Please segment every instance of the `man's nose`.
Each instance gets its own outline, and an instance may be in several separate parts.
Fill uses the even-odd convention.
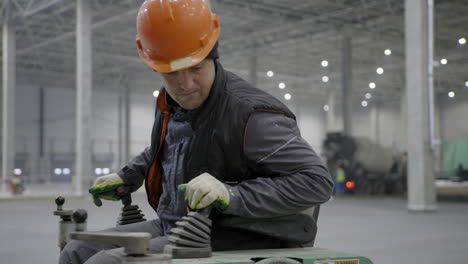
[[[190,90],[193,88],[194,84],[194,78],[192,74],[187,70],[183,70],[179,72],[178,77],[178,83],[180,88],[184,90]]]

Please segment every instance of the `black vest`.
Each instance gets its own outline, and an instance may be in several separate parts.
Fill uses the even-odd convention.
[[[216,78],[207,99],[193,117],[192,125],[194,133],[185,161],[186,182],[206,171],[223,182],[236,182],[255,177],[273,177],[266,171],[256,171],[254,175],[251,169],[256,164],[249,164],[243,153],[243,138],[246,124],[251,114],[256,111],[265,111],[281,113],[295,120],[294,114],[283,104],[279,100],[265,92],[254,87],[236,75],[224,70],[217,61],[216,66]],[[152,140],[151,144],[153,151],[158,149],[164,115],[156,108],[156,119],[153,127]]]
[[[257,177],[276,177],[271,172],[254,163],[247,160],[244,154],[244,133],[248,119],[253,112],[261,111],[276,112],[295,119],[294,114],[279,100],[267,93],[254,87],[233,73],[224,70],[220,64],[216,61],[216,76],[208,98],[194,114],[192,119],[193,137],[185,155],[185,183],[206,171],[223,182],[234,183]],[[232,244],[233,241],[243,242],[262,240],[260,244],[251,245],[247,248],[262,248],[283,247],[282,241],[301,243],[307,243],[315,237],[316,228],[315,223],[310,217],[300,214],[292,215],[275,219],[248,219],[230,216],[214,211],[211,217],[214,223],[213,232],[213,246],[215,250],[224,250],[231,249],[229,245],[239,250],[239,244]],[[164,114],[157,107],[152,134],[152,148],[154,154],[158,150],[161,134]],[[285,232],[277,232],[283,224]],[[310,230],[304,234],[305,228]],[[242,236],[234,239],[235,235]]]

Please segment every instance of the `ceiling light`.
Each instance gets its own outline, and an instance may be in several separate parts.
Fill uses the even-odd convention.
[[[384,52],[384,54],[388,56],[389,55],[391,55],[392,51],[390,49],[386,49]]]
[[[372,97],[371,93],[366,93],[365,96],[365,98],[369,100],[369,99],[373,98]]]
[[[455,97],[455,93],[452,91],[451,90],[448,94],[449,97],[451,98]]]
[[[369,84],[369,88],[372,89],[376,88],[376,84],[374,82],[370,82]]]
[[[468,87],[468,80],[466,83],[465,81],[465,86]]]
[[[284,89],[286,87],[285,83],[281,82],[281,84],[280,82],[278,86],[280,89]]]
[[[362,107],[367,107],[368,106],[368,102],[364,100],[361,102]]]
[[[321,63],[322,67],[327,67],[328,65],[328,61],[326,60],[322,60],[322,61]]]
[[[444,65],[448,63],[447,59],[444,58],[440,60],[440,63]]]
[[[268,77],[273,77],[274,76],[274,72],[272,71],[268,71],[267,74]]]
[[[327,112],[327,111],[331,110],[330,109],[329,105],[324,105],[323,108],[323,110]]]
[[[153,97],[156,97],[156,99],[159,95],[159,91],[157,90],[156,89],[153,93]]]
[[[458,41],[459,44],[462,45],[466,44],[466,39],[464,38],[460,38]]]
[[[286,100],[290,100],[291,98],[291,94],[287,93],[284,95],[284,97]]]
[[[379,74],[379,75],[384,73],[384,69],[380,67],[376,69],[377,74]]]
[[[329,81],[329,77],[327,76],[323,76],[322,79],[322,81],[326,83],[327,82]]]

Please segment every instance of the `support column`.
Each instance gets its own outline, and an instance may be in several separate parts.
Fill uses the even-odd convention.
[[[46,170],[47,166],[45,146],[45,109],[46,101],[45,90],[43,86],[39,86],[39,106],[38,113],[39,111],[38,128],[38,142],[39,146],[38,147],[37,170],[38,176],[38,180],[41,181],[45,180],[50,172]]]
[[[16,73],[15,69],[16,65],[15,54],[15,29],[10,19],[11,11],[10,12],[11,3],[9,0],[6,4],[6,17],[3,26],[3,73],[2,110],[2,180],[1,184],[3,193],[7,193],[7,186],[6,181],[13,176],[14,164],[14,159],[16,150],[15,145],[15,100],[16,78]]]
[[[380,116],[379,109],[379,104],[376,100],[375,102],[371,104],[370,109],[370,130],[371,134],[369,135],[371,139],[375,140],[374,141],[374,142],[379,143],[380,138],[379,123]]]
[[[405,0],[405,16],[406,80],[407,116],[408,160],[408,209],[412,211],[432,211],[437,209],[435,197],[433,158],[434,153],[431,145],[432,137],[430,115],[430,110],[433,106],[431,91],[432,83],[432,45],[433,41],[432,36],[432,0]]]
[[[352,53],[351,38],[346,31],[342,40],[342,87],[342,95],[343,106],[342,110],[343,124],[343,133],[349,136],[352,132],[352,95],[351,91],[352,87],[352,67],[351,69],[352,61]]]
[[[121,107],[120,105],[121,117],[120,115],[121,120],[120,122],[121,126],[119,127],[120,133],[120,137],[119,141],[121,162],[120,166],[127,163],[130,158],[130,103],[131,95],[129,85],[125,84],[120,98],[121,102],[120,101]]]
[[[88,188],[92,183],[92,164],[91,159],[92,153],[91,149],[90,130],[92,118],[91,112],[92,75],[92,65],[91,24],[91,0],[77,0],[76,42],[77,50],[77,69],[76,80],[77,90],[76,113],[76,172],[73,178],[73,190],[79,195],[83,195],[83,187]]]
[[[119,92],[118,103],[118,107],[117,128],[117,146],[118,150],[117,163],[114,169],[116,169],[121,168],[124,163],[123,140],[123,122],[124,124],[123,115],[124,103],[123,88],[121,88]]]
[[[329,106],[329,110],[326,113],[326,132],[332,132],[337,130],[336,126],[335,115],[335,101],[336,93],[334,89],[330,89],[328,94],[327,105]]]
[[[408,147],[407,142],[408,142],[407,135],[408,130],[407,127],[407,118],[408,114],[407,113],[407,102],[406,89],[402,89],[401,93],[400,102],[400,110],[401,110],[400,114],[401,118],[400,125],[401,131],[399,139],[400,146],[401,146],[403,151],[407,152],[408,151]]]
[[[118,117],[118,169],[119,169],[126,164],[130,158],[130,105],[131,93],[128,78],[124,77],[119,80],[120,91],[119,94]]]
[[[249,75],[250,83],[255,87],[257,87],[257,44],[255,43],[253,43],[251,50],[251,55],[249,59]]]

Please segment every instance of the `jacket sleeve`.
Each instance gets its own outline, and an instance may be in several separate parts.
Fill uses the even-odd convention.
[[[223,213],[247,217],[272,217],[296,213],[329,200],[334,186],[333,182],[324,164],[311,147],[301,136],[295,120],[281,114],[264,112],[255,112],[249,119],[244,133],[244,153],[249,162],[253,164],[252,169],[259,177],[243,181],[235,185],[226,185],[230,194],[230,203],[228,207]],[[262,173],[258,173],[261,167]]]
[[[132,158],[127,164],[127,165],[117,172],[117,173],[127,185],[134,186],[131,188],[133,192],[138,189],[143,183],[145,179],[145,175],[147,170],[151,163],[151,149],[152,148],[148,147],[138,155]]]

